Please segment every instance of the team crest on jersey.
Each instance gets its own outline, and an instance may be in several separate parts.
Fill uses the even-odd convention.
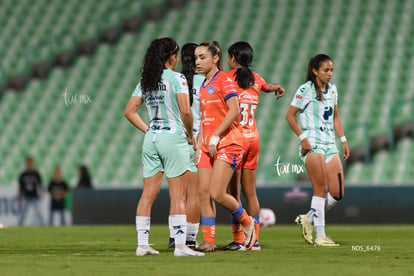
[[[215,89],[215,87],[214,86],[210,86],[208,89],[208,94],[210,94],[210,95],[214,93]]]
[[[302,95],[298,94],[297,96],[296,94],[296,98],[300,100],[302,99]]]

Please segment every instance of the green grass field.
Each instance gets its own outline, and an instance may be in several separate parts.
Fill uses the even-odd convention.
[[[386,275],[414,275],[414,225],[368,225],[328,226],[327,231],[332,238],[342,245],[337,248],[319,248],[306,244],[301,237],[299,227],[295,225],[277,225],[273,227],[261,229],[260,236],[262,251],[208,253],[205,257],[174,257],[172,250],[166,249],[168,241],[168,227],[164,225],[153,225],[151,229],[150,241],[156,249],[160,251],[160,256],[135,257],[136,239],[135,225],[126,226],[82,226],[60,227],[13,227],[0,230],[0,275],[201,275],[338,275],[371,275],[375,274]],[[222,246],[231,240],[230,226],[220,225],[217,229],[217,245]]]

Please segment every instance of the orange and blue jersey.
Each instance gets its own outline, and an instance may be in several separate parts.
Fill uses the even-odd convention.
[[[239,96],[236,90],[236,85],[232,79],[231,80],[225,72],[218,70],[208,84],[204,81],[200,89],[200,103],[202,115],[202,120],[201,122],[203,129],[204,142],[201,148],[204,152],[208,152],[208,146],[211,138],[215,131],[221,124],[229,109],[225,102],[230,98]],[[229,128],[220,135],[220,140],[217,146],[218,149],[234,144],[243,146],[243,140],[238,120],[235,120]]]
[[[259,103],[259,98],[261,91],[269,91],[269,87],[263,78],[258,74],[252,71],[255,80],[254,85],[246,89],[240,88],[235,80],[237,68],[226,73],[235,83],[236,89],[238,93],[241,117],[240,120],[240,125],[242,129],[242,134],[245,141],[248,142],[254,141],[259,139],[259,134],[256,126],[255,113],[257,107]]]

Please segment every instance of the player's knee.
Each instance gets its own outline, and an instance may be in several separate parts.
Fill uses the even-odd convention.
[[[225,193],[224,196],[221,192],[217,191],[213,191],[212,189],[211,194],[211,198],[216,202],[220,204],[221,204],[221,203],[223,200]]]

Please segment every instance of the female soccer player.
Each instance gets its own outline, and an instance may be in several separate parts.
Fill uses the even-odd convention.
[[[199,132],[201,118],[200,101],[200,88],[205,78],[202,75],[195,73],[195,58],[194,56],[195,50],[198,45],[194,43],[187,43],[181,47],[181,58],[182,68],[181,73],[186,77],[189,88],[190,102],[193,119],[193,133],[196,138]],[[194,161],[195,151],[193,145],[189,145],[190,157],[190,170],[188,173],[188,182],[186,198],[187,231],[186,245],[193,249],[196,247],[196,240],[199,228],[200,214],[199,191],[197,168]],[[170,236],[169,248],[174,248],[174,239]]]
[[[189,103],[188,86],[185,78],[182,74],[174,72],[178,62],[179,47],[173,38],[161,38],[152,41],[146,53],[142,70],[141,82],[136,87],[125,110],[124,115],[131,123],[145,134],[142,153],[144,186],[136,211],[136,225],[138,244],[136,256],[151,255],[159,255],[158,251],[149,246],[150,217],[152,204],[159,192],[164,171],[168,180],[170,199],[170,209],[169,222],[170,234],[175,240],[174,256],[203,256],[200,252],[194,251],[185,245],[187,228],[185,209],[185,198],[187,183],[187,171],[190,165],[188,143],[192,143],[193,136],[191,108]],[[144,122],[137,112],[144,102],[146,106],[149,118],[149,126]]]
[[[233,44],[228,48],[228,64],[231,71],[227,72],[228,76],[237,83],[236,88],[239,96],[241,119],[240,123],[244,142],[244,151],[243,158],[237,173],[241,174],[241,182],[243,193],[246,199],[249,213],[256,220],[256,236],[258,240],[260,224],[260,207],[256,192],[256,170],[258,166],[259,146],[259,134],[256,127],[255,114],[256,109],[259,103],[259,98],[261,91],[266,92],[275,92],[276,101],[284,95],[285,91],[279,84],[267,84],[261,76],[250,69],[253,59],[253,50],[248,42],[241,41]],[[227,250],[244,250],[243,242],[244,236],[241,229],[241,225],[236,220],[232,219],[232,229],[234,241],[223,248]],[[240,177],[233,177],[231,185],[236,187],[231,188],[233,196],[240,201],[240,183],[237,181]],[[260,245],[257,239],[251,250],[261,250]]]
[[[219,43],[215,41],[200,43],[195,52],[196,62],[196,70],[205,75],[205,80],[200,90],[200,98],[202,117],[200,132],[196,144],[201,146],[197,151],[196,157],[199,176],[200,192],[201,222],[204,240],[197,249],[206,252],[216,250],[215,239],[215,201],[231,212],[233,218],[241,223],[244,227],[245,241],[244,245],[248,250],[252,247],[256,240],[253,220],[235,198],[226,192],[231,178],[243,155],[243,142],[239,125],[239,117],[240,109],[235,84],[222,69],[222,53]]]
[[[324,54],[319,54],[310,59],[307,70],[306,83],[298,88],[286,115],[286,119],[292,129],[302,142],[299,151],[300,159],[304,163],[313,186],[314,194],[312,198],[310,211],[305,215],[299,215],[295,220],[301,227],[305,241],[316,246],[340,246],[325,235],[325,211],[333,207],[344,196],[344,178],[342,166],[335,143],[335,132],[340,137],[345,161],[349,157],[350,153],[340,118],[337,104],[338,94],[336,86],[330,82],[334,67],[332,59]],[[315,227],[316,238],[313,242],[313,226]],[[300,126],[295,117],[299,111]]]

